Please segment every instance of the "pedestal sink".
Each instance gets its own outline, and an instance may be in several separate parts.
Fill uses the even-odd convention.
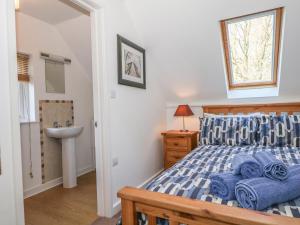
[[[66,188],[72,188],[76,186],[77,186],[77,173],[76,162],[75,141],[75,137],[79,135],[82,131],[84,127],[76,126],[72,126],[70,127],[50,128],[46,128],[46,133],[48,137],[60,139],[62,140],[62,155],[63,183],[63,187]]]

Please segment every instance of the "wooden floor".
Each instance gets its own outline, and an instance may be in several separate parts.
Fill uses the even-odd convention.
[[[96,212],[97,203],[96,200],[96,172],[92,172],[82,176],[78,180],[78,187],[71,189],[64,189],[60,186],[54,188],[25,200],[25,217],[26,225],[90,225],[98,218]]]
[[[97,219],[92,225],[116,225],[121,215],[120,213],[118,214],[112,218],[102,218],[102,217]]]

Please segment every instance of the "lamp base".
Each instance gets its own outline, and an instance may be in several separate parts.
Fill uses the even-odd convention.
[[[188,132],[190,130],[182,129],[181,128],[180,132]]]

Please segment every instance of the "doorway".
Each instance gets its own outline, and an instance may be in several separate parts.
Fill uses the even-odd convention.
[[[97,190],[98,194],[97,196],[98,200],[97,202],[98,208],[97,213],[98,211],[98,215],[108,215],[109,217],[109,212],[111,207],[106,207],[105,204],[108,205],[110,201],[105,201],[104,194],[103,184],[102,181],[104,181],[105,175],[105,170],[99,169],[104,166],[101,162],[103,158],[103,154],[100,150],[101,142],[101,135],[99,135],[101,131],[99,129],[95,129],[95,132],[96,140],[94,141],[95,145],[96,153],[94,158],[96,158],[97,164]],[[41,188],[36,185],[29,191],[25,193],[25,195],[30,196],[34,195],[39,192],[42,192],[42,195],[45,194],[44,190],[48,189],[48,188],[56,185],[58,181],[57,180],[55,176],[51,178],[50,179],[48,174],[53,175],[51,171],[43,171],[43,166],[46,167],[46,163],[42,164],[44,160],[48,160],[47,159],[45,152],[42,152],[40,157],[41,157],[41,169],[42,169],[40,173],[36,174],[36,172],[32,171],[32,167],[34,167],[33,162],[31,164],[30,160],[27,165],[28,171],[26,171],[26,174],[31,177],[33,176],[33,179],[37,177],[40,177],[43,183],[41,184],[46,184],[46,185],[45,189],[38,189]],[[92,88],[94,96],[92,98],[94,110],[94,114],[95,118],[93,122],[91,121],[90,120],[91,130],[94,130],[93,126],[101,114],[99,109],[99,105],[100,99],[98,91],[99,86],[99,82],[100,76],[98,76],[99,70],[99,65],[95,65],[95,64],[96,63],[92,63]],[[100,26],[99,25],[97,21],[97,14],[95,11],[97,10],[92,7],[86,7],[91,14],[90,14],[92,26],[92,38],[92,43],[91,43],[95,48],[95,46],[99,48],[99,43],[95,40],[99,34],[96,34],[98,29],[96,25]],[[42,113],[38,110],[45,107],[40,107],[41,102],[40,101],[40,100],[51,101],[72,101],[69,99],[59,99],[59,95],[55,93],[55,99],[47,99],[48,94],[45,94],[43,99],[34,100],[35,106],[29,108],[38,108],[37,112],[35,112],[35,114],[39,114],[38,116]],[[33,131],[34,125],[28,125],[32,123],[28,123],[26,129],[33,129],[28,133],[27,137],[31,135],[31,137],[22,138],[29,140],[28,143],[29,145],[35,145],[32,141],[34,135],[32,135]],[[92,52],[93,57],[93,61],[95,62],[99,57],[97,53],[97,49],[93,49]],[[35,160],[33,158],[36,156],[33,151],[29,151],[31,152],[28,152],[27,156],[31,161]],[[58,56],[67,59],[69,59],[62,54],[55,54],[48,50],[49,51],[45,53],[50,53],[51,56],[56,57]],[[27,98],[30,99],[32,94],[35,95],[37,91],[36,91],[34,86],[33,88],[34,90],[30,92],[30,86],[29,89],[29,94],[27,94]],[[78,3],[82,6],[83,5],[88,5],[81,1],[75,1]],[[75,101],[76,100],[73,100],[74,105],[73,107],[75,110],[78,105]],[[37,142],[44,143],[44,140],[43,140],[39,138],[39,139],[34,140]],[[34,110],[33,109],[33,113],[28,113],[30,118],[34,114]],[[56,0],[64,4],[70,1],[62,1]],[[41,60],[41,58],[36,57],[37,54],[35,53],[35,58],[39,60]],[[38,84],[42,85],[45,85],[43,81]],[[72,3],[76,8],[79,7],[79,6]],[[20,53],[26,53],[26,51],[20,51]],[[85,172],[83,167],[83,172],[81,173],[83,173],[87,172],[88,168]],[[68,65],[65,65],[65,69],[67,70]],[[66,89],[68,84],[66,79]],[[28,108],[23,111],[28,112]],[[74,116],[76,121],[76,113]],[[31,57],[30,53],[29,55],[29,59]],[[22,142],[22,146],[24,144],[23,140]],[[22,4],[20,4],[20,7],[22,7]],[[95,172],[93,176],[96,176]],[[110,186],[110,183],[106,184]],[[87,9],[82,9],[83,11]],[[101,163],[103,165],[98,165]],[[42,158],[43,156],[45,158],[43,159]],[[45,29],[46,25],[44,25]],[[18,31],[17,29],[17,33],[18,35]],[[74,63],[74,61],[70,63]],[[21,131],[22,133],[22,129],[21,127]],[[41,120],[41,118],[38,119]],[[44,121],[43,118],[42,121]],[[31,147],[28,148],[32,148],[32,146]],[[59,144],[58,142],[57,145]],[[24,184],[25,186],[25,181]],[[26,208],[26,203],[25,206]]]

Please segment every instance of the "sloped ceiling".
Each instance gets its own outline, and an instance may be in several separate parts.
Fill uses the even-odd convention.
[[[89,15],[89,12],[86,11],[75,4],[68,0],[20,0],[20,9],[19,11],[23,13],[31,16],[53,25],[71,19],[81,16],[83,14]]]
[[[92,79],[92,63],[91,40],[91,24],[90,17],[86,15],[82,15],[80,16],[66,21],[58,24],[55,26],[58,30],[64,39],[67,44],[73,52],[89,76],[90,79]]]
[[[290,0],[192,0],[186,1],[180,0],[124,0],[137,30],[141,35],[144,41],[144,46],[148,51],[148,60],[154,60],[161,69],[160,79],[166,92],[168,102],[189,101],[200,101],[204,99],[222,100],[227,98],[223,57],[220,33],[219,20],[224,19],[284,6],[286,10],[282,57],[282,75],[280,89],[280,98],[286,98],[300,96],[300,77],[299,73],[300,69],[300,62],[299,58],[300,46],[299,42],[300,38],[300,31],[298,23],[300,20],[300,1]]]
[[[23,13],[35,18],[43,21],[51,25],[58,30],[64,40],[76,57],[77,59],[83,67],[89,77],[88,77],[91,81],[92,77],[92,73],[91,38],[91,29],[89,12],[86,11],[68,0],[20,0],[20,7],[19,12]]]

